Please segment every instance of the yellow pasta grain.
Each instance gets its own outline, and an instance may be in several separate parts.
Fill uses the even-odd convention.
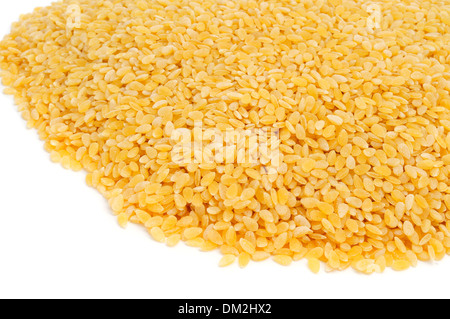
[[[397,260],[393,263],[392,267],[394,270],[399,271],[405,270],[411,267],[411,265],[409,261],[405,260]]]
[[[173,247],[177,245],[180,241],[181,240],[181,236],[178,234],[173,234],[167,238],[166,243],[169,247]]]
[[[219,265],[221,267],[225,267],[229,266],[235,262],[236,258],[236,256],[231,254],[226,254],[228,255],[224,255],[222,259],[220,260]]]
[[[285,255],[275,255],[273,258],[274,261],[279,264],[283,266],[289,266],[292,262],[292,257]]]
[[[320,270],[320,262],[319,260],[315,258],[312,258],[308,260],[308,266],[311,271],[316,274],[318,274]]]
[[[119,225],[124,228],[126,227],[128,223],[129,217],[127,214],[123,213],[122,213],[117,216]]]
[[[240,245],[244,251],[252,255],[255,253],[255,245],[248,240],[249,239],[241,238],[239,242],[240,244]]]
[[[159,242],[164,242],[165,240],[165,236],[163,231],[159,227],[155,227],[150,230],[150,233],[154,240],[158,241]]]
[[[244,252],[243,252],[239,255],[238,259],[238,263],[241,268],[245,268],[247,266],[251,259],[251,257],[248,253]]]
[[[317,247],[312,249],[306,254],[305,258],[310,259],[315,258],[313,259],[318,259],[322,257],[324,251],[322,247]]]
[[[193,227],[191,228],[187,228],[185,229],[183,234],[185,238],[189,240],[192,239],[193,239],[200,235],[203,231],[203,229],[199,227]]]

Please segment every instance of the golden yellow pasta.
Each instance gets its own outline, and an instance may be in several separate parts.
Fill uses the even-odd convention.
[[[105,196],[123,228],[130,222],[143,225],[155,240],[173,247],[180,241],[204,251],[220,249],[224,256],[219,266],[228,266],[237,261],[240,266],[270,258],[285,266],[304,257],[315,274],[324,263],[327,270],[341,270],[351,267],[363,273],[381,272],[387,267],[402,271],[422,261],[442,259],[450,250],[450,2],[440,0],[64,0],[22,16],[0,44],[0,69],[6,93],[14,95],[18,108],[29,127],[37,130],[53,160],[70,169],[87,171],[87,183]]]

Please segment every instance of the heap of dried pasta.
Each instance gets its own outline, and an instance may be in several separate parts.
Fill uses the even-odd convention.
[[[87,183],[106,196],[122,227],[129,222],[142,224],[157,241],[173,246],[181,240],[206,252],[217,248],[225,255],[219,264],[226,267],[237,259],[240,266],[270,258],[283,265],[305,258],[315,273],[325,261],[327,270],[341,270],[350,266],[363,273],[382,272],[387,266],[399,271],[417,265],[417,261],[440,260],[450,251],[450,3],[444,0],[141,0],[64,0],[22,16],[0,44],[0,65],[6,93],[12,94],[28,126],[37,130],[53,160],[70,169],[88,171]],[[253,160],[242,160],[241,151],[257,149],[261,140],[245,139],[245,132],[271,131],[270,141],[277,151],[278,161],[260,150]],[[234,132],[236,139],[212,152],[207,144],[223,132]],[[188,132],[188,153],[173,152],[180,141],[173,134]]]

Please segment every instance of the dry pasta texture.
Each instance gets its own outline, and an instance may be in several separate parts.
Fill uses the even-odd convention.
[[[450,250],[450,55],[450,3],[445,0],[288,0],[64,0],[22,16],[0,43],[0,65],[5,92],[14,95],[18,108],[29,127],[37,130],[53,160],[70,169],[87,171],[87,183],[106,197],[121,226],[125,227],[129,222],[142,224],[156,241],[172,246],[179,242],[208,251],[218,248],[224,255],[220,267],[236,262],[243,268],[251,261],[273,260],[284,267],[305,257],[312,272],[318,272],[324,262],[327,270],[341,270],[351,267],[363,273],[381,272],[387,267],[403,271],[420,261],[441,260]],[[204,145],[208,138],[198,132],[241,132],[245,130],[272,130],[279,157],[268,170],[270,157],[264,153],[256,164],[239,160],[239,150],[258,146],[258,140],[224,148],[224,160],[212,160],[207,147],[186,155],[181,162],[176,161],[174,133],[181,129],[191,134],[188,145]]]

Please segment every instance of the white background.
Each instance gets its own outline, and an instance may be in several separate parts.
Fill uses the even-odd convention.
[[[153,241],[143,228],[133,225],[126,230],[120,229],[102,196],[84,183],[85,173],[74,173],[50,162],[49,156],[43,149],[43,142],[39,140],[35,131],[26,129],[25,122],[16,110],[11,97],[0,94],[0,266],[0,298],[336,298],[450,298],[450,257],[434,264],[420,264],[417,268],[399,273],[388,270],[383,274],[369,276],[357,274],[352,270],[314,275],[307,269],[304,261],[297,262],[286,268],[269,261],[251,264],[243,271],[236,265],[224,269],[217,266],[220,257],[219,253],[203,253],[182,244],[172,249]],[[20,14],[30,12],[34,7],[51,4],[49,0],[0,1],[0,38],[7,33],[12,22],[17,20]]]

